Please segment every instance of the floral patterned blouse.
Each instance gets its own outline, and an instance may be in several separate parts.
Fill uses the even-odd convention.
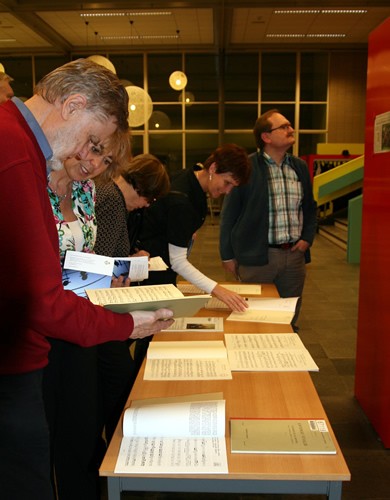
[[[73,210],[79,222],[84,239],[83,243],[82,252],[93,253],[94,246],[96,238],[97,227],[94,207],[96,199],[95,183],[91,180],[85,181],[74,181],[72,187],[72,202]],[[57,228],[59,238],[60,256],[62,261],[67,250],[75,250],[75,239],[69,224],[65,222],[60,208],[60,200],[56,194],[47,186],[49,197],[52,207],[53,213]]]

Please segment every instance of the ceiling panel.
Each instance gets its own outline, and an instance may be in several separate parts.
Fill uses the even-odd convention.
[[[0,54],[37,53],[50,53],[65,54],[91,52],[119,52],[129,50],[129,46],[142,50],[173,51],[190,48],[209,51],[269,48],[330,47],[364,47],[367,43],[369,33],[390,15],[390,0],[344,0],[340,7],[365,5],[366,13],[354,14],[349,13],[325,14],[321,12],[327,7],[318,6],[318,2],[313,0],[302,0],[298,8],[296,0],[281,0],[276,7],[273,1],[263,0],[259,8],[259,1],[207,0],[159,1],[157,15],[151,15],[151,9],[145,9],[145,2],[132,1],[133,9],[129,9],[129,2],[122,1],[78,3],[74,0],[63,1],[35,0],[0,0]],[[116,14],[123,12],[123,16],[97,17],[82,17],[79,13],[100,14],[108,12]],[[276,14],[275,9],[291,8],[294,13]],[[342,38],[327,37],[313,38],[313,34],[330,35],[346,35]],[[295,13],[308,7],[315,12],[304,14]],[[338,5],[337,0],[324,1],[322,5]],[[77,10],[80,5],[84,10]]]
[[[159,44],[172,46],[207,44],[213,44],[213,9],[173,9],[169,15],[147,15],[147,11],[144,11],[145,15],[141,15],[143,11],[137,11],[137,15],[132,15],[131,11],[120,11],[126,15],[107,17],[83,17],[79,14],[91,14],[91,11],[69,12],[37,12],[38,16],[55,30],[73,46],[85,46],[106,47],[110,45],[121,45],[125,43],[142,47]]]
[[[376,26],[390,15],[390,8],[370,8],[364,13],[355,14],[349,13],[326,14],[321,11],[325,8],[318,7],[307,13],[300,13],[303,9],[295,9],[288,13],[276,13],[276,8],[235,8],[233,12],[231,44],[244,44],[248,45],[280,43],[288,44],[325,43],[336,40],[338,44],[363,44],[367,43],[369,33]],[[323,35],[315,39],[313,35]],[[338,35],[343,35],[339,39]]]
[[[51,44],[45,40],[37,33],[11,14],[5,13],[0,13],[0,48],[16,48],[23,49],[24,47],[41,48],[43,47],[50,48]]]

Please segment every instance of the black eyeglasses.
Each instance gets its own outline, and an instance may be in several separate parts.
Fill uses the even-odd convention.
[[[290,128],[293,128],[291,124],[289,123],[287,123],[274,128],[270,129],[267,131],[268,133],[281,129],[286,131]]]

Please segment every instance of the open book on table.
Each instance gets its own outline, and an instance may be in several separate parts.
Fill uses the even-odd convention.
[[[185,402],[171,402],[167,404],[141,404],[141,402],[125,410],[123,421],[123,437],[114,473],[162,473],[166,474],[195,473],[228,473],[225,436],[225,400],[214,400],[196,401],[192,400]]]
[[[289,324],[293,319],[299,297],[293,297],[291,298],[264,298],[260,299],[250,298],[247,299],[248,307],[244,312],[232,312],[227,319],[233,321],[263,322],[268,323]]]
[[[154,341],[150,343],[147,354],[144,376],[144,380],[208,380],[231,379],[232,376],[227,356],[227,352],[223,341]]]
[[[296,333],[288,333],[250,334],[241,333],[239,334],[225,334],[224,337],[230,366],[232,371],[318,371],[319,369],[317,365],[299,337]]]
[[[175,317],[194,316],[205,304],[210,296],[206,294],[197,296],[185,296],[172,284],[167,284],[163,285],[157,285],[99,289],[87,289],[88,298],[95,304],[103,306],[115,312],[122,313],[127,313],[137,310],[153,311],[162,308],[167,308],[172,310]]]
[[[231,445],[231,453],[265,453],[288,454],[335,454],[336,450],[330,434],[325,420],[321,419],[260,419],[254,418],[242,419],[230,419]]]

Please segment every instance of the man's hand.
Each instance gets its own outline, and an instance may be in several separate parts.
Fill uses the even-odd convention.
[[[134,323],[134,328],[130,338],[131,339],[143,338],[157,333],[164,329],[169,328],[174,322],[172,310],[167,309],[160,309],[156,311],[134,311],[131,313]]]
[[[292,252],[298,250],[303,253],[308,249],[310,245],[307,241],[303,240],[298,240],[294,246],[291,249]]]
[[[238,267],[238,263],[236,259],[230,259],[232,260],[224,261],[223,260],[222,265],[226,271],[232,273],[237,280],[239,280]]]

